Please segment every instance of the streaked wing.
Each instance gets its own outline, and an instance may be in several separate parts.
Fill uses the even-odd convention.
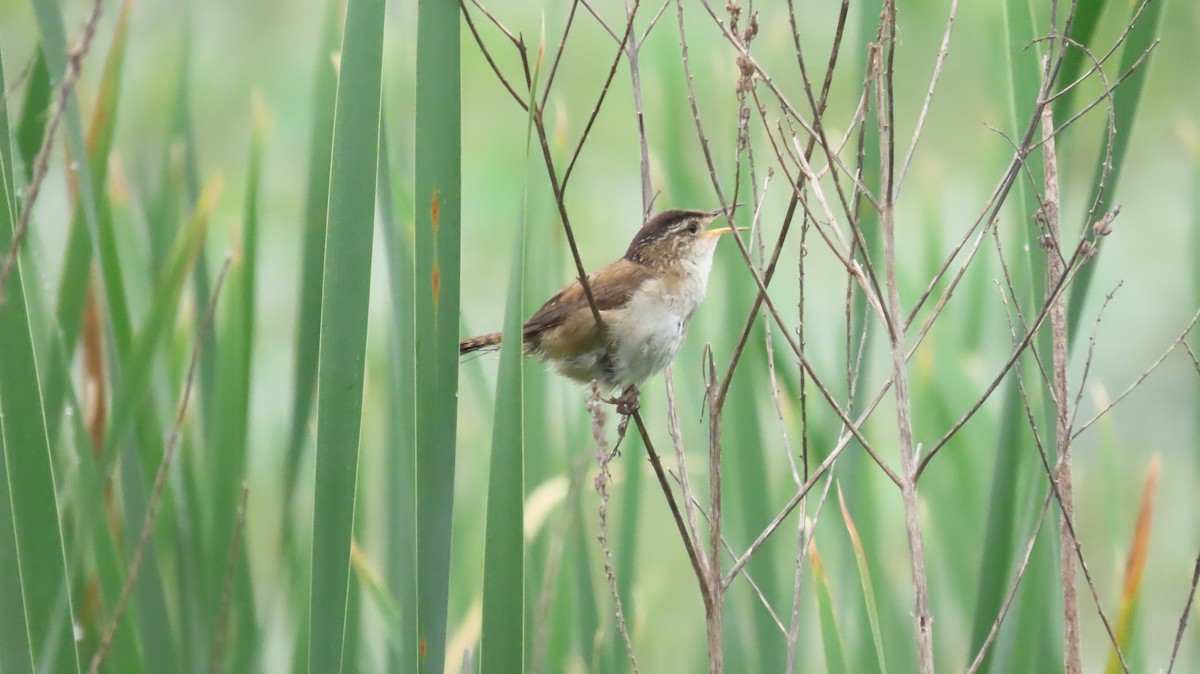
[[[652,276],[652,272],[645,266],[625,259],[621,259],[589,275],[589,280],[598,309],[603,312],[619,309],[627,302],[631,294],[646,280]],[[524,336],[527,341],[539,342],[540,335],[548,330],[561,326],[579,312],[585,312],[588,321],[594,326],[594,319],[591,315],[586,296],[577,278],[545,303],[524,325]],[[581,321],[581,317],[570,321],[575,324]]]

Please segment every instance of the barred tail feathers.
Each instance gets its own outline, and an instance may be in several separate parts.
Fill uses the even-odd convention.
[[[496,347],[500,344],[502,337],[501,333],[497,332],[463,340],[459,343],[460,355],[463,355],[491,347]]]

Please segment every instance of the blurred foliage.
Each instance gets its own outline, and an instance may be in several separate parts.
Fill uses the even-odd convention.
[[[515,241],[525,232],[524,315],[575,274],[529,121],[461,25],[461,71],[437,74],[461,93],[461,236],[438,250],[420,231],[422,142],[417,113],[417,2],[391,2],[383,11],[381,141],[372,156],[369,110],[335,187],[376,191],[376,256],[363,260],[369,204],[357,203],[358,249],[341,268],[357,268],[362,292],[335,306],[320,303],[336,81],[344,8],[338,2],[140,2],[107,6],[59,135],[18,269],[21,301],[0,307],[1,476],[0,599],[7,608],[23,592],[52,598],[0,616],[0,671],[71,671],[70,626],[86,668],[122,592],[196,340],[205,359],[134,591],[102,671],[299,671],[307,661],[316,469],[317,334],[366,320],[366,351],[339,353],[363,390],[361,424],[339,417],[346,443],[362,432],[356,472],[341,465],[338,541],[355,540],[330,563],[349,576],[347,617],[339,663],[345,671],[404,671],[418,651],[417,506],[416,414],[448,448],[457,413],[455,470],[438,495],[453,503],[446,573],[446,671],[457,671],[466,650],[479,662],[489,475],[494,414],[522,415],[524,467],[523,552],[523,630],[527,671],[622,671],[627,668],[596,537],[595,462],[583,390],[527,363],[521,405],[498,399],[496,356],[465,359],[457,379],[422,379],[424,339],[439,339],[442,372],[459,319],[463,335],[501,329]],[[1198,234],[1200,5],[1156,0],[1161,27],[1149,70],[1116,119],[1123,166],[1106,202],[1123,208],[1091,269],[1072,352],[1071,386],[1089,369],[1078,421],[1085,421],[1128,386],[1177,338],[1195,310]],[[1120,613],[1132,671],[1165,669],[1197,550],[1199,374],[1181,351],[1074,445],[1076,528],[1110,622]],[[1013,3],[1034,25],[1006,34],[1003,3],[963,3],[897,215],[900,295],[907,309],[982,207],[1011,155],[1009,140],[1033,105],[1009,73],[1035,66],[1049,2]],[[982,606],[1003,595],[1047,489],[1031,438],[1005,425],[1020,397],[1003,385],[923,475],[921,490],[938,668],[960,671],[988,626]],[[848,452],[834,474],[845,493],[845,519],[827,502],[814,529],[822,563],[800,575],[798,671],[913,669],[911,586],[898,492],[861,451]],[[739,555],[794,492],[783,432],[797,460],[803,443],[814,466],[832,448],[840,423],[807,382],[806,426],[801,423],[799,369],[778,331],[758,320],[732,384],[723,438],[724,535]],[[683,546],[635,437],[615,463],[608,516],[618,590],[642,671],[703,671],[704,614]],[[928,447],[960,416],[1002,365],[1012,342],[993,243],[988,240],[941,318],[910,362],[914,433]],[[66,60],[91,3],[1,0],[3,253]],[[589,270],[620,256],[642,217],[638,132],[627,65],[622,61],[573,172],[566,201]],[[639,62],[655,209],[718,206],[694,131],[672,3],[642,44]],[[706,484],[708,428],[701,363],[707,343],[721,373],[754,297],[754,284],[734,246],[722,244],[709,293],[672,368],[692,483]],[[786,661],[786,639],[757,597],[761,590],[785,626],[790,622],[798,527],[795,513],[748,566],[759,591],[740,578],[727,595],[725,645],[728,671],[773,671]],[[615,40],[580,6],[546,104],[550,151],[560,172],[569,160],[612,63]],[[737,165],[737,57],[698,3],[683,3],[696,96],[723,186],[730,193]],[[835,394],[845,400],[846,273],[813,232],[805,255],[804,333],[808,355]],[[941,41],[949,2],[901,3],[895,69],[897,139],[906,151]],[[1061,645],[1040,627],[1059,624],[1052,576],[1025,586],[996,644],[990,671],[1058,671]],[[1107,121],[1101,105],[1059,138],[1065,240],[1075,241],[1090,209]],[[853,4],[825,121],[840,138],[855,107],[876,10]],[[754,55],[793,102],[805,101],[785,4],[760,3]],[[569,17],[570,2],[484,3],[533,50],[544,38],[550,57]],[[461,297],[433,326],[416,280],[452,249],[461,252]],[[820,77],[837,17],[837,3],[795,3],[804,51]],[[787,319],[797,322],[799,231],[786,244],[770,297]],[[1097,671],[1108,662],[1108,639],[1086,591],[1081,591],[1085,666]],[[497,65],[523,94],[520,59],[505,37],[467,3]],[[663,385],[647,381],[642,408],[655,444],[671,465]],[[1121,35],[1131,5],[1111,2],[1086,32],[1102,52]],[[1013,197],[997,219],[1012,263],[1030,266],[1010,235],[1026,229],[1029,207]],[[761,205],[762,236],[773,243],[790,196],[775,174]],[[864,428],[891,465],[897,463],[890,397]],[[881,335],[872,335],[860,392],[870,396],[891,372]],[[1011,497],[1001,561],[985,532],[998,489]],[[208,291],[227,256],[232,264],[211,327],[201,321]],[[749,138],[763,162],[740,194],[762,192],[770,150],[754,125]],[[1058,121],[1102,92],[1092,77],[1055,111]],[[1152,513],[1139,499],[1152,454],[1163,462]],[[1200,667],[1200,632],[1188,632],[1176,671]],[[1144,567],[1135,593],[1122,586],[1134,538]],[[624,3],[595,4],[610,26],[623,26]],[[1103,300],[1118,284],[1093,348],[1087,338]],[[1019,461],[1013,484],[996,484],[1000,459]],[[241,484],[249,487],[245,530],[234,524]],[[25,641],[27,620],[60,626]],[[1110,80],[1133,56],[1120,53],[1104,66]],[[640,8],[639,35],[659,7]],[[1036,387],[1036,364],[1024,362],[1027,387]],[[1058,530],[1053,506],[1043,536]],[[37,530],[32,549],[14,542]]]

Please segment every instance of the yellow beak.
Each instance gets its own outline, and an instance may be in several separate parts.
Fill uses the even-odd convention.
[[[748,229],[744,227],[722,227],[718,228],[710,229],[703,232],[703,236],[708,237],[712,237],[731,232],[735,229],[739,231],[745,231]]]

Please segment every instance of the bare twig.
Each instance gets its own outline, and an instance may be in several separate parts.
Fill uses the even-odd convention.
[[[486,47],[477,29],[465,4],[465,0],[460,0],[460,5],[464,19],[482,53],[495,74],[512,97],[523,110],[528,110],[528,104],[522,96],[518,94],[499,68],[490,52]]]
[[[562,192],[566,189],[573,171],[574,166],[582,150],[583,146],[598,115],[625,50],[625,45],[631,38],[635,17],[640,4],[635,0],[632,10],[628,12],[628,17],[625,31],[600,94],[587,122],[566,169],[562,175]],[[594,304],[593,300],[589,299],[590,303]]]
[[[659,457],[650,438],[644,422],[639,412],[635,410],[633,417],[636,424],[648,457],[666,497],[670,509],[686,549],[695,574],[699,580],[703,578],[704,568],[701,564],[698,541],[694,542],[688,535],[688,531],[680,512]],[[701,593],[706,603],[712,600],[706,584],[701,580]]]
[[[1052,337],[1053,363],[1052,397],[1056,410],[1055,436],[1058,456],[1057,479],[1062,512],[1060,532],[1062,550],[1070,549],[1071,528],[1069,522],[1073,517],[1073,484],[1071,467],[1070,408],[1067,380],[1067,323],[1065,299],[1061,294],[1052,304],[1050,319]],[[1060,251],[1061,237],[1059,223],[1059,193],[1056,145],[1052,137],[1043,147],[1045,195],[1040,214],[1047,233],[1044,240],[1047,286],[1064,273],[1064,261]],[[1068,674],[1081,674],[1082,670],[1078,598],[1075,585],[1075,559],[1065,553],[1061,557],[1064,633],[1064,671]],[[1054,128],[1052,107],[1045,107],[1042,116],[1042,131],[1045,136],[1051,134]]]
[[[781,326],[781,333],[794,353],[798,357],[819,391],[875,462],[895,484],[900,485],[900,479],[873,448],[837,402],[835,397],[821,382],[820,378],[800,350],[766,290],[763,280],[754,266],[744,242],[739,233],[735,230],[733,235],[749,271],[759,290],[759,296],[766,305],[772,318]],[[721,202],[725,203],[715,166],[696,103],[695,90],[688,61],[686,40],[683,30],[683,4],[677,0],[677,12],[679,21],[685,76],[688,85],[690,102],[700,144],[708,166],[710,178]],[[722,406],[724,401],[723,392],[728,392],[728,385],[723,383],[717,394]]]
[[[570,9],[566,23],[564,27],[562,36],[555,51],[555,54],[550,71],[544,86],[543,95],[539,107],[544,110],[562,57],[580,0],[572,0]]]
[[[626,11],[629,28],[629,37],[624,42],[627,63],[630,71],[632,95],[639,142],[642,196],[642,214],[644,221],[650,218],[653,200],[653,191],[650,179],[648,142],[646,134],[639,62],[640,41],[632,30],[633,15],[636,10],[637,0],[626,0]]]
[[[1200,309],[1198,309],[1177,339],[1173,341],[1158,359],[1118,396],[1091,418],[1072,432],[1071,439],[1076,438],[1110,411],[1138,387],[1161,365],[1174,349],[1184,343],[1200,318]]]
[[[248,491],[248,486],[243,483],[236,515],[235,525],[229,551],[216,624],[214,631],[214,641],[212,655],[210,662],[210,670],[212,674],[219,674],[222,670],[221,661],[225,644],[230,601],[239,548],[242,541],[245,525]]]
[[[955,21],[958,4],[958,0],[952,0],[941,45],[935,64],[929,87],[916,123],[911,143],[895,183],[896,197],[898,197],[915,151],[927,117],[928,112],[941,72],[945,60],[949,51],[949,43]]]
[[[1097,612],[1124,672],[1128,674],[1129,670],[1117,638],[1101,602],[1071,519],[1063,516],[1061,521],[1067,526],[1069,535],[1066,540],[1069,549],[1073,550],[1083,574]],[[1020,369],[1014,371],[1022,402],[1044,472],[1047,477],[1051,496],[1058,505],[1061,513],[1064,509],[1058,487],[1057,473],[1052,466],[1045,447],[1042,443],[1034,413],[1030,404]],[[1014,341],[1018,339],[1011,319],[1010,326]]]
[[[723,415],[715,396],[716,378],[715,366],[710,348],[706,348],[704,365],[707,375],[707,387],[706,396],[709,402],[709,480],[710,502],[709,510],[710,548],[708,554],[708,574],[703,585],[707,585],[706,631],[710,674],[722,674],[724,670],[723,649],[723,602],[725,590],[721,575],[722,559],[720,552],[722,504],[720,459],[721,455],[721,422]]]
[[[901,489],[912,579],[915,596],[914,612],[919,670],[924,674],[934,673],[932,628],[933,619],[930,612],[923,540],[920,522],[915,454],[913,447],[911,403],[908,387],[903,332],[890,327],[901,325],[899,286],[896,271],[894,152],[893,91],[893,60],[895,33],[895,5],[893,0],[886,0],[884,10],[888,44],[888,57],[883,75],[884,85],[876,88],[879,99],[880,153],[883,190],[882,228],[885,254],[885,268],[889,326],[901,469]]]
[[[669,366],[663,372],[668,406],[668,432],[671,438],[675,453],[678,472],[677,482],[679,483],[690,537],[693,542],[701,540],[694,505],[696,500],[689,480],[678,416],[672,372]],[[700,577],[707,577],[707,558],[702,549],[692,544],[699,557]]]
[[[1118,282],[1117,286],[1107,294],[1097,314],[1092,332],[1089,338],[1088,350],[1072,410],[1070,427],[1074,427],[1077,415],[1080,408],[1084,392],[1090,373],[1100,324],[1106,309],[1116,293],[1122,286],[1124,282]]]
[[[978,671],[1008,612],[1017,590],[1029,563],[1033,549],[1045,519],[1052,496],[1050,492],[1047,492],[1032,533],[1029,538],[1024,554],[1018,567],[1016,575],[1009,587],[1000,611],[992,625],[978,652],[968,668],[965,674],[973,674]]]
[[[103,5],[102,0],[95,0],[90,13],[83,27],[83,32],[77,47],[68,49],[66,70],[56,93],[56,102],[45,130],[40,148],[34,159],[31,179],[26,188],[24,201],[8,252],[0,269],[0,308],[5,304],[5,290],[8,278],[15,264],[29,224],[33,208],[48,170],[49,160],[58,127],[66,111],[75,86],[82,72],[83,61],[87,54],[95,36]]]
[[[169,467],[179,443],[196,373],[205,335],[210,327],[221,288],[231,262],[231,257],[227,255],[215,281],[212,293],[202,321],[198,326],[193,348],[172,431],[167,439],[156,474],[138,542],[128,568],[125,581],[108,625],[101,638],[99,646],[90,663],[88,674],[96,674],[110,650],[114,636],[126,609],[153,531]]]
[[[1182,642],[1183,635],[1187,625],[1188,617],[1190,614],[1198,583],[1200,580],[1200,555],[1198,555],[1196,561],[1187,600],[1179,620],[1179,627],[1177,631],[1169,664],[1165,674],[1171,674]]]
[[[593,382],[587,404],[587,409],[592,419],[592,432],[596,447],[596,455],[599,467],[594,486],[599,498],[598,513],[599,520],[598,539],[603,553],[605,573],[611,595],[614,601],[615,613],[618,630],[622,637],[633,672],[638,672],[637,660],[626,625],[616,578],[612,552],[608,542],[608,526],[607,521],[608,499],[607,485],[611,479],[609,464],[615,452],[608,452],[604,431],[605,413],[601,403],[602,397],[598,385]]]
[[[932,459],[949,440],[967,423],[989,398],[1023,353],[1029,347],[1041,326],[1046,319],[1053,304],[1064,291],[1079,268],[1078,263],[1087,256],[1083,251],[1091,249],[1085,240],[1081,242],[1066,265],[1066,271],[1051,288],[1048,298],[1024,336],[999,372],[988,385],[982,395],[978,397],[968,410],[931,448],[928,454],[922,459],[918,468],[918,475],[924,471]]]

